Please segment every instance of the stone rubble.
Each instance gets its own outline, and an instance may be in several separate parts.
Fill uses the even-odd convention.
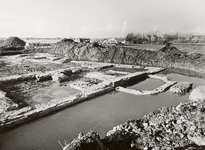
[[[112,130],[108,131],[105,137],[101,139],[103,146],[99,145],[100,146],[110,150],[136,150],[140,149],[167,150],[179,150],[177,149],[189,150],[196,149],[201,150],[205,149],[205,136],[204,138],[205,128],[204,114],[205,112],[205,101],[195,101],[175,106],[159,108],[159,109],[154,111],[140,119],[134,120],[129,120],[126,122],[113,128]],[[80,146],[84,144],[82,144],[79,138],[75,138],[71,143],[73,142],[80,147],[77,148],[71,146],[71,144],[68,144],[70,149],[75,150],[83,150]],[[93,148],[92,150],[97,150],[97,148]],[[87,138],[85,134],[84,139]],[[90,135],[91,133],[86,134]]]
[[[98,133],[94,132],[90,132],[85,135],[83,133],[79,133],[78,137],[75,139],[69,144],[66,144],[65,142],[65,146],[62,146],[63,150],[81,149],[86,150],[96,150],[94,149],[101,150],[106,150],[102,142]]]
[[[179,106],[173,107],[161,108],[145,116],[141,119],[137,120],[130,120],[123,124],[113,128],[113,130],[109,131],[104,139],[111,145],[117,142],[113,143],[113,139],[117,141],[119,145],[114,146],[125,147],[120,149],[127,149],[133,147],[140,149],[146,148],[153,149],[169,149],[180,148],[184,149],[186,147],[204,147],[204,134],[203,136],[205,126],[204,121],[204,100],[202,103],[198,102],[193,102],[177,105]],[[120,139],[128,139],[124,142],[120,142]]]
[[[189,92],[192,88],[192,85],[194,84],[187,82],[178,82],[178,83],[174,85],[170,88],[170,92],[172,93],[179,94],[185,94]]]

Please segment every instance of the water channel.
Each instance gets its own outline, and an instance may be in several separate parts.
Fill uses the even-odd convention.
[[[5,150],[61,150],[58,140],[63,144],[65,139],[69,143],[73,138],[77,137],[79,132],[87,133],[91,130],[96,131],[100,134],[101,138],[105,136],[106,132],[116,125],[123,123],[129,119],[138,119],[149,113],[154,110],[164,106],[169,106],[176,105],[180,103],[188,102],[188,94],[183,96],[172,94],[168,91],[155,95],[149,96],[151,95],[138,96],[114,91],[109,93],[89,100],[82,103],[77,104],[72,107],[68,108],[30,122],[11,130],[0,133],[0,149]],[[194,83],[193,88],[197,86],[205,84],[205,80],[171,73],[166,75],[169,79],[174,80],[181,81],[185,81]],[[139,89],[147,89],[151,90],[163,84],[161,80],[148,79],[141,82],[136,85],[130,85],[129,89],[130,88]]]

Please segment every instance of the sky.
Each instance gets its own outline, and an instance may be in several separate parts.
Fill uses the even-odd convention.
[[[47,38],[60,37],[86,37],[93,38],[116,37],[124,37],[129,33],[147,33],[157,31],[158,34],[179,32],[182,33],[205,34],[205,0],[0,0],[0,37],[18,36],[19,37],[43,37]]]

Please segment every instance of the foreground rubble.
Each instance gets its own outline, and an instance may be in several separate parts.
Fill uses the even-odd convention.
[[[141,119],[133,120],[129,120],[122,124],[115,127],[107,133],[105,137],[101,141],[103,145],[95,146],[92,150],[99,150],[99,146],[103,149],[116,150],[127,150],[150,149],[165,149],[163,150],[171,149],[169,150],[176,149],[174,150],[181,149],[205,149],[205,139],[204,135],[205,131],[205,121],[204,117],[205,109],[205,101],[197,101],[184,104],[180,104],[174,107],[164,107],[157,110],[145,116]],[[76,150],[83,149],[83,145],[81,137],[75,139],[69,144],[64,147],[64,150]],[[87,134],[83,136],[84,139],[87,139],[93,132]],[[79,147],[72,146],[72,142]],[[90,144],[87,141],[86,144]]]

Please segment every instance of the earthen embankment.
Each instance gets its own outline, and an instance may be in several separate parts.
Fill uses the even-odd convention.
[[[50,53],[62,56],[62,57],[66,57],[73,60],[85,60],[102,62],[122,64],[129,64],[136,65],[151,66],[171,68],[175,68],[189,70],[194,71],[200,74],[205,74],[205,58],[203,54],[194,53],[192,54],[188,54],[179,50],[175,47],[164,47],[163,49],[156,51],[147,50],[141,49],[135,49],[130,47],[116,46],[95,47],[91,44],[76,43],[64,42],[58,42],[52,46]]]

